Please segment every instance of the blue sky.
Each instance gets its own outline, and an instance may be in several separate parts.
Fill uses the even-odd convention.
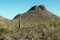
[[[0,0],[0,15],[6,18],[10,19],[14,18],[17,14],[26,12],[27,11],[33,6],[36,5],[41,5],[41,4],[45,5],[47,9],[56,15],[60,16],[60,0]]]

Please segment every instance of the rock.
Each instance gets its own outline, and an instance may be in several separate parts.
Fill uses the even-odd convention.
[[[37,6],[33,6],[29,11],[36,10],[40,7]]]
[[[46,9],[44,5],[39,5],[39,9],[40,7],[43,11],[44,10]]]

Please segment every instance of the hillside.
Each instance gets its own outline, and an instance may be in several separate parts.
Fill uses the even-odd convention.
[[[10,27],[6,29],[11,29],[9,30],[8,31],[5,29],[7,31],[7,32],[4,32],[4,31],[0,33],[0,34],[4,33],[3,36],[0,37],[0,40],[3,40],[1,39],[6,40],[60,40],[60,17],[59,17],[55,15],[49,11],[48,11],[44,5],[38,5],[40,6],[36,5],[37,6],[34,6],[27,11],[26,13],[22,14],[18,14],[11,20],[6,19],[2,17],[0,17],[1,22],[0,20],[0,22],[3,24],[0,24],[0,27],[2,25],[6,25],[8,27]],[[6,27],[4,26],[2,26],[4,27]],[[13,28],[11,28],[11,27],[12,27]],[[4,30],[4,29],[3,29],[3,30]]]

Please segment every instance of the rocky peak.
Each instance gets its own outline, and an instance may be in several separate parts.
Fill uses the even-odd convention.
[[[38,5],[40,6],[35,5],[37,6],[33,6],[29,11],[41,9],[44,10],[46,9],[44,5]]]

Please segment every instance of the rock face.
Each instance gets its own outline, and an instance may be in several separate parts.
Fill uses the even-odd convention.
[[[46,10],[46,9],[44,5],[40,5],[39,8],[43,9],[41,10]]]

